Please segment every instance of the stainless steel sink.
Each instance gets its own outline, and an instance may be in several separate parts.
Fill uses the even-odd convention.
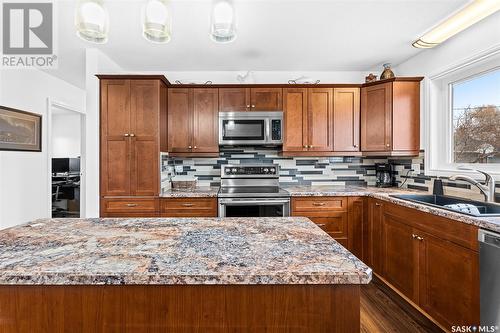
[[[391,195],[391,197],[415,202],[460,213],[472,216],[487,217],[500,217],[500,204],[478,201],[461,198],[450,196],[441,195],[411,194],[405,195]],[[454,204],[468,204],[476,206],[479,211],[479,214],[473,214],[464,212],[447,207],[445,206]]]

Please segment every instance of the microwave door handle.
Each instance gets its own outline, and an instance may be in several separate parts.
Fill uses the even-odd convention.
[[[268,117],[265,121],[265,143],[270,142],[270,131],[271,123],[269,118]]]

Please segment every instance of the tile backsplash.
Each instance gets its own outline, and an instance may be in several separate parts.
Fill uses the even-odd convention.
[[[262,163],[274,163],[280,165],[280,184],[288,185],[375,185],[375,163],[393,163],[395,171],[397,184],[406,188],[424,191],[432,191],[433,177],[424,176],[424,161],[423,152],[417,157],[392,157],[388,158],[370,157],[281,157],[277,149],[264,149],[260,147],[236,147],[221,149],[219,157],[215,158],[179,158],[162,155],[162,180],[164,181],[168,178],[167,171],[175,166],[182,166],[182,172],[176,174],[197,176],[199,186],[220,186],[220,170],[222,165],[229,164]],[[464,182],[452,181],[443,178],[443,183],[446,194],[482,199],[478,189]],[[420,164],[420,174],[415,174],[410,171],[413,164]],[[497,184],[497,193],[500,189]]]

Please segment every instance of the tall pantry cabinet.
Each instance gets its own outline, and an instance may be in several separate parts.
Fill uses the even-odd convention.
[[[100,76],[100,87],[100,180],[101,216],[106,217],[135,216],[155,216],[159,209],[158,197],[160,189],[160,151],[167,151],[166,130],[159,128],[167,123],[167,86],[160,78],[137,78]]]

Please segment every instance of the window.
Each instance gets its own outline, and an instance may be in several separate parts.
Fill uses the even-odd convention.
[[[477,75],[467,79],[450,84],[451,99],[450,97],[452,123],[451,158],[451,163],[480,163],[485,164],[500,163],[500,68]]]

